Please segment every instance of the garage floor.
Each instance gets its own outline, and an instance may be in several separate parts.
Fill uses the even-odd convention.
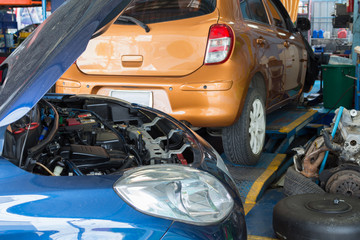
[[[229,170],[238,188],[244,205],[244,209],[246,214],[253,208],[257,201],[257,200],[261,198],[265,190],[269,185],[271,183],[282,174],[279,170],[280,165],[285,164],[285,154],[274,154],[266,153],[262,155],[261,160],[258,165],[252,167],[246,166],[240,166],[228,165]]]
[[[275,235],[272,228],[272,214],[273,208],[277,202],[283,198],[284,196],[281,188],[277,189],[266,190],[273,181],[281,176],[284,171],[279,169],[282,167],[288,165],[285,160],[287,155],[283,154],[276,154],[266,153],[262,155],[261,162],[257,165],[252,167],[246,166],[236,166],[228,163],[229,170],[233,177],[241,195],[242,200],[246,216],[247,227],[249,236],[248,239],[274,239]],[[291,163],[291,159],[287,161]]]
[[[285,197],[282,192],[282,188],[278,188],[276,189],[272,189],[266,190],[262,198],[256,204],[251,210],[251,211],[246,214],[246,221],[248,233],[248,240],[255,240],[260,239],[264,240],[271,239],[276,239],[276,237],[272,227],[272,215],[274,206],[276,205],[278,201]]]
[[[281,186],[275,186],[275,182],[283,182],[280,180],[289,166],[293,164],[291,149],[300,145],[304,145],[309,141],[313,141],[319,134],[324,125],[328,125],[332,120],[334,116],[334,112],[323,108],[321,103],[322,99],[318,97],[321,83],[317,80],[311,92],[307,94],[308,104],[317,106],[299,107],[295,105],[284,107],[266,116],[267,122],[265,149],[258,164],[254,166],[246,166],[234,164],[227,160],[225,154],[221,154],[237,186],[241,196],[246,216],[248,235],[248,240],[267,240],[276,239],[272,226],[272,215],[274,206],[284,197]],[[222,151],[221,138],[211,136],[205,132],[199,132],[202,136],[220,152]]]
[[[292,147],[297,144],[296,139],[301,138],[310,128],[314,137],[323,125],[310,123],[313,121],[319,119],[318,111],[311,109],[302,109],[291,107],[282,109],[267,116],[267,141],[265,147],[265,152],[263,153],[259,162],[256,166],[243,166],[230,163],[222,153],[222,155],[238,187],[244,206],[249,237],[248,239],[276,239],[272,226],[272,216],[273,208],[279,200],[285,197],[282,192],[282,187],[271,189],[270,185],[281,177],[289,166],[292,165],[292,159],[287,154]]]

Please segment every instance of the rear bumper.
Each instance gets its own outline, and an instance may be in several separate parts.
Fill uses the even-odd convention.
[[[144,90],[151,91],[153,95],[153,107],[164,112],[180,120],[189,122],[191,125],[201,127],[222,127],[232,125],[238,118],[242,108],[246,95],[249,83],[247,76],[243,72],[247,72],[232,61],[220,65],[204,66],[189,75],[178,77],[155,77],[133,76],[110,76],[88,75],[84,74],[74,65],[68,70],[56,84],[56,93],[81,94],[89,94],[110,95],[110,91],[115,90]]]

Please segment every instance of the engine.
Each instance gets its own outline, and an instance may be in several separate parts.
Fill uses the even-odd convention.
[[[3,155],[16,165],[30,172],[46,175],[61,176],[84,175],[96,175],[115,174],[135,166],[168,163],[189,164],[193,162],[194,154],[197,150],[197,146],[193,139],[180,127],[167,118],[145,109],[122,105],[113,100],[105,100],[105,98],[66,97],[62,99],[49,99],[39,102],[26,116],[9,126],[6,134]]]
[[[354,196],[360,199],[360,111],[343,109],[342,115],[338,108],[335,112],[336,114],[333,120],[332,126],[323,130],[322,135],[306,147],[302,147],[294,149],[297,153],[294,157],[294,162],[297,171],[301,172],[304,176],[312,179],[316,179],[324,190],[330,193],[338,193],[350,196]],[[336,123],[340,113],[341,117],[336,128]],[[336,129],[336,133],[332,139],[331,135]],[[320,166],[324,166],[323,171],[319,171]]]
[[[338,126],[338,130],[341,136],[337,138],[334,142],[336,142],[341,146],[340,154],[340,158],[344,161],[349,161],[354,162],[360,165],[360,113],[355,110],[350,110],[344,109]]]

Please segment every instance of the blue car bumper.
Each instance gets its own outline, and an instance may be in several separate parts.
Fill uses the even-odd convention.
[[[50,177],[32,174],[22,170],[6,160],[0,158],[0,239],[24,239],[28,240],[37,239],[160,239],[171,225],[172,221],[153,217],[140,213],[125,203],[114,191],[112,187],[118,176]]]
[[[119,176],[84,176],[62,177],[42,176],[29,173],[19,168],[8,161],[0,158],[0,239],[24,239],[28,240],[35,239],[246,239],[246,229],[243,214],[242,206],[236,203],[230,216],[221,222],[212,226],[196,226],[150,216],[138,212],[123,201],[113,190],[113,185]]]
[[[241,219],[244,217],[236,211],[233,211],[230,216],[220,223],[212,226],[196,226],[177,222],[173,223],[162,239],[163,240],[188,240],[192,239],[203,240],[222,240],[229,239],[227,240],[239,239],[243,240],[247,239],[245,222]]]

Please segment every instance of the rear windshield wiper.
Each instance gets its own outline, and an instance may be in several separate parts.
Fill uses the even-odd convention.
[[[151,31],[150,30],[150,28],[144,23],[137,19],[133,17],[127,16],[121,16],[115,21],[122,21],[135,23],[137,25],[141,27],[147,32]]]

